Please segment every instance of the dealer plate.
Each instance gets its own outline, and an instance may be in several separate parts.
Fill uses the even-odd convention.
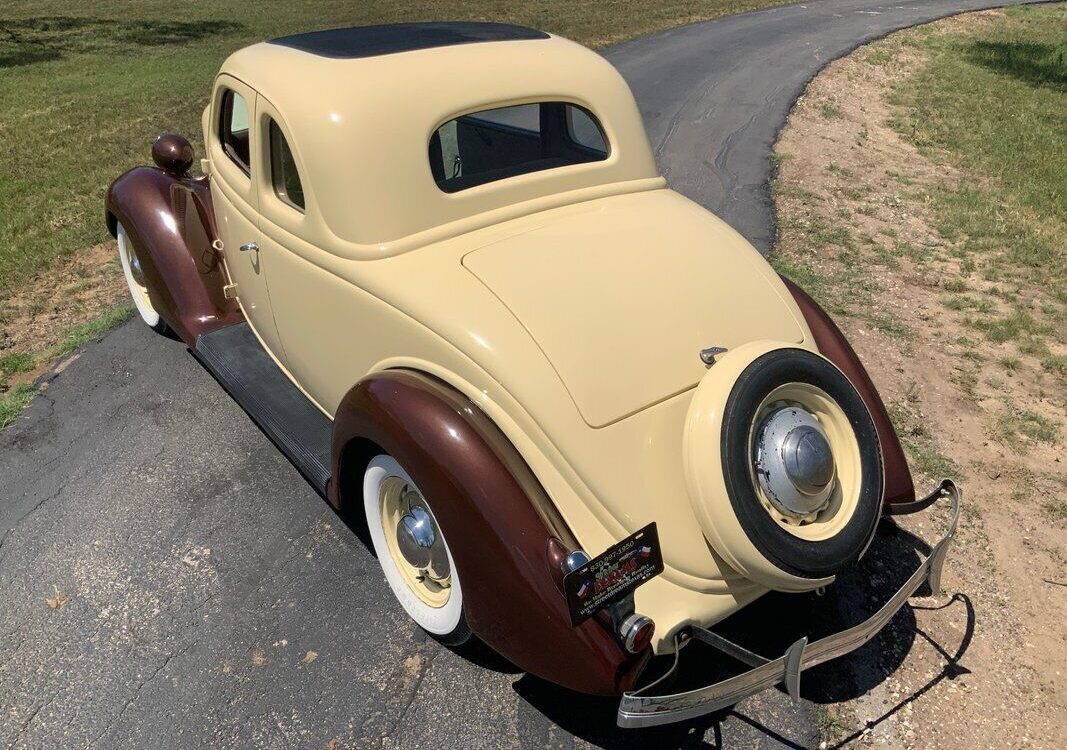
[[[656,523],[653,522],[617,543],[582,567],[566,575],[564,579],[564,587],[573,626],[577,625],[589,618],[598,610],[621,599],[632,592],[639,586],[663,571],[664,567],[659,543]]]

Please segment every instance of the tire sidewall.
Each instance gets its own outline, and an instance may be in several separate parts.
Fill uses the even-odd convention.
[[[398,477],[418,488],[417,484],[395,458],[381,453],[369,462],[364,475],[363,496],[369,534],[377,557],[390,588],[396,598],[407,613],[420,627],[443,642],[454,644],[463,642],[470,635],[463,613],[463,596],[458,572],[446,539],[444,541],[452,576],[450,594],[447,602],[441,607],[432,607],[420,600],[416,594],[410,590],[393,558],[386,539],[382,523],[380,494],[383,482],[390,476]]]
[[[119,246],[118,254],[130,295],[139,316],[145,324],[158,333],[164,333],[167,329],[166,323],[154,308],[146,305],[134,288],[135,284],[129,262],[128,253],[136,252],[132,240],[120,222],[116,226],[116,239]]]
[[[860,395],[843,374],[827,360],[800,349],[778,349],[753,360],[735,381],[723,412],[720,443],[723,478],[733,511],[743,531],[757,551],[782,571],[801,578],[820,579],[837,574],[860,558],[869,544],[880,516],[883,483],[881,450],[873,423]],[[826,540],[810,541],[790,533],[771,517],[761,502],[751,471],[751,433],[756,411],[767,395],[777,387],[791,382],[806,383],[820,388],[839,405],[847,417],[859,445],[861,472],[859,496],[853,515],[838,533]]]

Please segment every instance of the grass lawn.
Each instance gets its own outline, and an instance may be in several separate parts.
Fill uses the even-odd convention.
[[[11,352],[0,356],[0,431],[16,418],[37,392],[33,384],[25,380],[16,380],[21,375],[32,376],[41,364],[51,362],[98,338],[131,316],[134,310],[132,304],[124,304],[107,310],[103,313],[66,329],[57,345],[30,352]]]
[[[0,178],[0,294],[39,271],[53,259],[105,240],[101,203],[107,184],[125,169],[147,160],[150,141],[162,130],[175,130],[199,145],[199,119],[214,75],[227,54],[242,46],[279,35],[334,26],[421,20],[464,19],[507,21],[545,29],[596,46],[697,20],[780,4],[786,0],[674,0],[652,3],[636,0],[577,3],[565,0],[518,3],[482,0],[412,2],[380,1],[375,2],[239,0],[225,3],[187,3],[179,7],[161,0],[109,2],[0,2],[0,150],[4,163]]]
[[[876,192],[854,175],[831,163],[829,169],[841,182],[836,198],[852,208],[839,208],[835,216],[813,215],[805,219],[806,245],[812,248],[834,247],[840,266],[831,276],[802,258],[779,254],[771,259],[781,271],[814,292],[833,314],[856,318],[893,337],[906,340],[912,333],[869,305],[869,294],[879,286],[870,276],[870,264],[898,269],[904,260],[923,268],[936,257],[950,257],[958,266],[960,277],[944,281],[943,306],[966,313],[969,327],[991,343],[1015,342],[1021,353],[1037,357],[1045,371],[1061,376],[1067,374],[1067,359],[1049,351],[1049,343],[1063,344],[1067,331],[1067,135],[1067,6],[1010,7],[994,22],[981,24],[965,32],[943,33],[934,24],[899,33],[861,53],[866,64],[883,67],[892,75],[909,56],[922,55],[921,68],[892,85],[887,100],[894,109],[888,124],[933,164],[962,175],[962,179],[917,183],[893,172]],[[855,214],[876,215],[893,191],[918,200],[931,215],[939,249],[904,242],[891,227],[876,239],[854,230]],[[798,185],[779,183],[777,195],[814,206],[823,199]],[[841,116],[832,101],[815,104],[828,123]],[[866,127],[855,136],[857,145],[866,147]],[[772,158],[779,163],[789,156],[776,153]],[[1013,369],[1011,357],[1005,359],[1005,369]]]
[[[936,219],[936,229],[950,244],[964,271],[991,285],[1004,304],[995,307],[974,294],[951,294],[941,301],[951,309],[969,310],[968,323],[992,343],[1015,342],[1021,353],[1038,357],[1044,370],[1061,377],[1067,374],[1067,359],[1049,351],[1049,343],[1063,344],[1067,335],[1067,46],[1067,7],[1061,4],[1053,7],[1008,8],[1000,21],[968,35],[917,34],[909,41],[927,54],[929,61],[918,76],[897,86],[890,100],[903,109],[891,124],[918,147],[920,152],[960,170],[971,178],[956,187],[933,189],[928,197]],[[1013,357],[1001,362],[1011,372]]]
[[[949,240],[964,239],[959,251],[965,255],[1002,247],[1007,251],[986,262],[982,273],[990,278],[1013,267],[1033,270],[1035,279],[1062,284],[1067,280],[1067,113],[1067,10],[1061,6],[1050,8],[1008,8],[1004,21],[967,36],[918,34],[912,42],[929,55],[929,62],[916,78],[897,87],[892,100],[905,110],[892,124],[922,151],[981,178],[967,186],[933,195],[940,221],[938,228]]]
[[[1064,703],[1063,675],[1042,655],[1061,646],[1063,613],[1049,605],[1048,590],[1028,581],[1060,581],[1067,545],[1067,224],[1067,3],[970,13],[892,34],[832,63],[806,87],[776,145],[774,185],[779,235],[772,263],[811,292],[840,323],[876,383],[909,459],[917,490],[948,476],[965,488],[949,586],[968,593],[977,617],[976,639],[1005,646],[967,654],[972,671],[993,678],[962,693],[908,702],[912,722],[936,724],[961,747],[981,746],[990,725],[1013,737],[1028,733],[1035,746],[1060,746],[1064,723],[1053,708]],[[822,744],[847,744],[884,720],[883,708],[858,701],[827,705],[820,723]],[[911,648],[894,670],[893,683],[906,693],[943,666],[942,658]],[[935,640],[954,642],[949,629],[919,615],[919,625]],[[879,740],[896,747],[907,739],[890,727]],[[1030,645],[1048,633],[1045,645]]]
[[[1067,384],[1067,87],[1067,5],[1060,3],[972,15],[903,31],[862,49],[817,79],[798,105],[783,141],[788,146],[776,155],[780,242],[771,263],[811,292],[833,314],[864,335],[877,335],[882,346],[914,358],[904,371],[951,351],[947,378],[921,388],[913,381],[889,409],[915,468],[933,477],[955,475],[970,463],[944,455],[921,404],[924,393],[951,389],[969,415],[978,415],[992,444],[1020,456],[1062,444],[1062,395]],[[985,447],[966,460],[985,460]],[[892,384],[895,373],[881,373]]]

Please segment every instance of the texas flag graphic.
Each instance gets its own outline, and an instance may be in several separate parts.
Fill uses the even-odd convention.
[[[634,549],[624,555],[620,561],[625,561],[633,557],[648,558],[652,552],[652,548],[649,546],[642,546]]]

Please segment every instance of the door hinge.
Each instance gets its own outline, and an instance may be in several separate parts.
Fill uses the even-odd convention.
[[[223,289],[224,299],[235,299],[237,296],[237,289],[238,285],[235,283],[232,283],[224,285]]]

